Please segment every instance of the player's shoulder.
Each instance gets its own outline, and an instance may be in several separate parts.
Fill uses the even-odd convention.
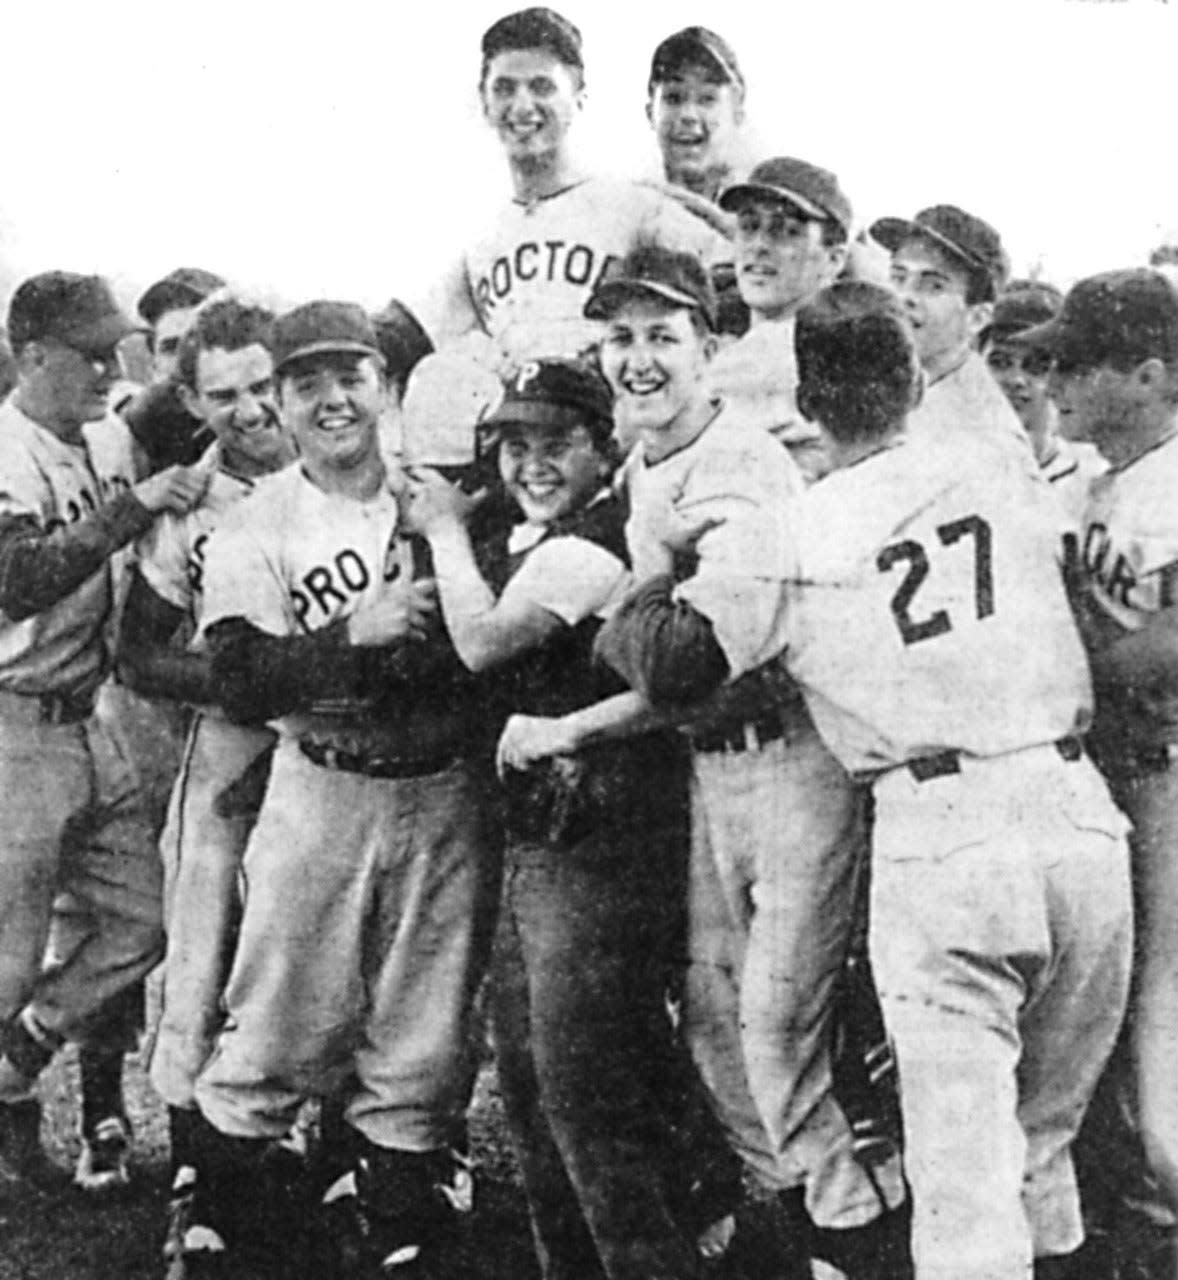
[[[765,430],[760,420],[740,401],[721,398],[716,419],[698,440],[699,457],[711,471],[744,475],[750,487],[783,485],[791,491],[803,488],[802,476],[787,450]]]
[[[266,542],[281,540],[296,523],[300,503],[304,498],[304,490],[311,486],[296,463],[277,472],[258,478],[244,495],[239,494],[239,500],[228,503],[218,526],[218,533],[225,537],[248,536]]]
[[[14,468],[22,468],[31,465],[41,432],[34,423],[18,408],[10,395],[0,405],[0,465],[6,472]]]

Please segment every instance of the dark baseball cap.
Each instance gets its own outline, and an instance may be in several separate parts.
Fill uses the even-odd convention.
[[[584,424],[598,440],[608,438],[613,429],[613,398],[609,386],[599,371],[585,361],[563,358],[544,358],[524,363],[511,379],[505,382],[503,398],[492,412],[483,419],[483,427],[501,429],[511,426],[535,426],[568,427]]]
[[[716,300],[708,273],[699,258],[692,253],[675,251],[656,244],[647,244],[634,248],[622,258],[610,260],[582,310],[587,319],[608,320],[624,302],[635,297],[656,298],[676,306],[700,311],[713,330],[716,322]]]
[[[525,9],[505,16],[494,23],[482,36],[481,49],[484,62],[488,62],[501,52],[541,48],[546,49],[567,65],[583,69],[582,37],[578,28],[566,18],[549,8],[537,6]]]
[[[670,77],[686,63],[699,62],[714,68],[724,80],[744,90],[745,81],[733,49],[721,36],[707,28],[698,25],[687,27],[669,36],[658,45],[652,58],[647,91]]]
[[[106,352],[137,328],[119,306],[108,283],[101,277],[58,271],[50,271],[31,277],[20,284],[11,298],[7,319],[7,331],[13,351],[18,353],[28,342],[51,339],[85,352]]]
[[[1140,268],[1107,272],[1081,280],[1069,291],[1058,314],[1047,322],[1018,334],[1019,343],[1049,351],[1059,366],[1089,368],[1109,364],[1126,370],[1155,357],[1171,366],[1178,365],[1178,293],[1168,279],[1158,271]]]
[[[362,307],[355,303],[321,300],[303,304],[283,314],[275,323],[273,334],[273,357],[276,371],[297,360],[324,353],[348,353],[373,357],[383,365],[383,359],[374,325]]]
[[[1034,326],[1040,325],[1053,318],[1062,307],[1063,295],[1052,285],[1036,282],[1026,282],[1009,286],[994,305],[991,322],[979,333],[979,342],[1004,341]]]
[[[775,157],[757,164],[745,181],[728,187],[719,195],[720,208],[732,212],[748,200],[757,198],[783,200],[793,205],[809,218],[821,221],[833,221],[849,233],[852,217],[852,208],[849,200],[840,188],[837,177],[831,172],[802,160],[790,157]]]
[[[389,377],[403,384],[418,363],[426,356],[435,352],[434,344],[416,316],[409,307],[394,297],[379,311],[372,316],[373,325]]]
[[[953,205],[937,205],[918,212],[913,219],[889,217],[878,220],[870,228],[871,235],[893,254],[909,238],[923,237],[945,250],[972,272],[983,275],[989,282],[993,295],[1004,285],[1009,269],[1008,260],[998,232],[982,219]]]
[[[226,284],[222,278],[201,268],[182,267],[176,269],[150,286],[138,301],[137,310],[147,325],[154,326],[161,315],[168,311],[197,305]]]

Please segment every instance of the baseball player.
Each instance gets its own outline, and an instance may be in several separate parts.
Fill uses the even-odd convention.
[[[1078,530],[1093,479],[1105,470],[1105,464],[1092,444],[1060,436],[1058,414],[1048,392],[1049,352],[1021,339],[1024,332],[1049,321],[1058,311],[1063,297],[1050,285],[1028,281],[1012,283],[996,302],[989,324],[981,331],[979,345],[984,360],[1021,421],[1043,475],[1064,506],[1073,529]]]
[[[570,758],[537,774],[509,774],[505,800],[508,834],[505,900],[493,992],[500,1077],[544,1276],[687,1277],[700,1273],[693,1236],[732,1207],[727,1204],[689,1205],[692,1184],[701,1171],[702,1153],[680,1148],[672,1098],[680,1086],[666,998],[680,905],[684,760],[673,739],[651,734]],[[529,714],[554,714],[594,702],[604,691],[591,660],[593,634],[629,584],[622,501],[608,486],[614,467],[612,396],[600,374],[581,362],[551,359],[525,363],[481,426],[495,435],[499,478],[521,520],[505,534],[505,551],[482,570],[465,523],[476,505],[431,471],[411,484],[410,523],[429,537],[443,616],[462,661],[474,671],[497,671],[510,709]]]
[[[598,634],[597,651],[641,697],[633,707],[641,723],[644,703],[680,706],[712,700],[693,720],[688,965],[683,1016],[686,1038],[728,1138],[756,1181],[776,1192],[815,1267],[860,1277],[903,1275],[904,1187],[895,1154],[870,1174],[853,1157],[850,1126],[831,1094],[830,1045],[833,988],[849,943],[855,886],[863,849],[862,811],[856,789],[818,740],[798,697],[765,666],[781,647],[785,578],[789,568],[788,517],[804,486],[799,470],[767,432],[745,422],[708,392],[712,296],[705,272],[690,256],[641,246],[600,283],[586,310],[602,324],[602,364],[619,408],[630,412],[642,435],[624,471],[632,512],[626,536],[638,587]],[[574,747],[625,728],[602,717],[603,703],[557,722]],[[664,532],[668,511],[704,530],[691,557],[668,555]],[[532,755],[527,719],[509,723],[500,750],[508,764]],[[658,637],[642,655],[647,626]]]
[[[175,374],[180,344],[201,303],[226,283],[219,276],[199,268],[179,267],[150,286],[138,301],[137,309],[147,328],[148,346],[151,356],[151,384],[120,410],[153,470],[176,463],[195,464],[213,441],[210,432],[186,409]]]
[[[226,1020],[194,1090],[201,1112],[199,1201],[205,1246],[237,1268],[259,1253],[269,1261],[305,1237],[288,1154],[278,1146],[307,1095],[342,1095],[357,1151],[353,1209],[365,1275],[417,1258],[447,1217],[455,1164],[448,1146],[465,1104],[471,1068],[468,1021],[481,973],[497,869],[484,835],[479,773],[465,760],[477,738],[481,709],[439,626],[431,633],[432,586],[413,577],[412,545],[399,534],[398,502],[389,487],[377,436],[385,389],[375,330],[360,307],[315,301],[278,319],[273,342],[281,411],[300,447],[301,463],[264,480],[220,522],[206,549],[203,624],[221,704],[242,722],[278,721],[279,739],[264,800],[243,857],[246,901],[225,997]],[[257,1191],[243,1204],[243,1185]]]
[[[110,666],[106,637],[113,602],[111,559],[165,511],[183,513],[202,496],[207,477],[178,467],[136,483],[130,435],[121,420],[107,416],[107,395],[119,371],[116,345],[132,328],[101,278],[50,271],[25,281],[13,294],[7,332],[18,364],[18,387],[0,409],[0,799],[6,853],[0,863],[0,1153],[7,1175],[16,1178],[39,1172],[39,1106],[30,1092],[35,1079],[64,1040],[87,1035],[104,1004],[146,974],[160,955],[159,870],[141,781],[117,717],[95,716],[96,697]],[[86,1149],[99,1145],[96,1133],[85,1131]],[[53,964],[42,967],[51,940]]]
[[[903,422],[918,393],[917,355],[904,314],[890,293],[866,284],[836,285],[798,313],[799,405],[823,426],[835,470],[807,491],[796,510],[797,586],[788,608],[786,667],[802,687],[820,733],[850,772],[871,779],[874,802],[870,943],[875,976],[898,1060],[917,1280],[1022,1280],[1037,1259],[1043,1274],[1065,1274],[1085,1236],[1069,1149],[1123,1017],[1129,975],[1131,922],[1125,822],[1079,742],[1092,707],[1089,673],[1063,582],[1058,509],[1018,456],[955,438],[936,443],[909,437]]]
[[[481,102],[485,119],[500,138],[508,163],[515,198],[467,251],[423,316],[440,349],[466,335],[477,335],[488,363],[522,361],[540,355],[575,355],[596,336],[582,315],[583,304],[611,258],[620,257],[641,230],[710,258],[719,239],[714,229],[650,186],[589,176],[575,154],[573,127],[585,101],[581,33],[564,16],[539,6],[511,14],[494,23],[482,36]]]
[[[198,1163],[192,1140],[195,1077],[208,1057],[222,1014],[220,1002],[238,921],[240,862],[253,814],[224,814],[218,798],[274,745],[272,729],[231,723],[213,703],[211,664],[199,643],[181,649],[174,641],[182,630],[192,635],[199,624],[205,550],[209,537],[228,509],[252,492],[258,479],[291,463],[296,450],[277,413],[270,342],[273,317],[269,312],[230,298],[203,306],[182,339],[176,371],[179,393],[189,412],[213,433],[213,454],[200,464],[210,470],[210,483],[199,505],[183,516],[166,516],[142,539],[120,631],[118,658],[122,679],[138,693],[196,707],[161,841],[167,944],[163,974],[162,1009],[151,1062],[152,1084],[168,1106],[173,1178],[173,1221],[167,1236],[169,1251],[182,1254],[185,1235],[199,1236],[200,1224],[188,1221]]]
[[[1178,302],[1172,285],[1159,272],[1138,268],[1083,279],[1070,291],[1058,316],[1027,336],[1053,353],[1051,384],[1065,432],[1094,442],[1110,468],[1094,482],[1080,540],[1086,593],[1082,615],[1097,697],[1092,743],[1118,801],[1133,823],[1133,868],[1137,910],[1138,956],[1131,1030],[1137,1076],[1139,1122],[1150,1160],[1167,1193],[1170,1222],[1169,1265],[1174,1265],[1173,1218],[1178,1187],[1178,1121],[1171,1076],[1176,1046],[1173,1014],[1178,973],[1175,770],[1178,741],[1175,582],[1178,571],[1178,537],[1173,498],[1178,471]]]
[[[1036,465],[1019,419],[974,348],[979,335],[991,319],[993,302],[1008,276],[1007,258],[998,233],[983,220],[950,204],[923,209],[912,220],[890,216],[871,225],[871,236],[891,252],[890,278],[910,320],[924,376],[924,390],[919,404],[908,417],[908,430],[920,439],[959,433],[971,439],[983,438],[1002,449],[1013,450],[1030,470]]]
[[[759,423],[785,445],[806,477],[813,478],[822,468],[817,429],[798,412],[795,396],[797,375],[793,354],[793,324],[798,307],[837,277],[845,262],[852,209],[834,174],[801,160],[781,156],[757,164],[745,182],[724,189],[719,206],[735,215],[736,284],[752,315],[749,333],[718,354],[711,370],[715,391],[750,423]]]

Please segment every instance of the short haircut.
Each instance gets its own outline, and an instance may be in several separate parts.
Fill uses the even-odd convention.
[[[897,298],[890,291],[866,282],[844,281],[828,287],[798,310],[794,342],[799,374],[798,405],[805,416],[820,423],[833,439],[842,443],[864,442],[883,437],[900,423],[912,407],[919,378],[919,364],[908,321]]]
[[[248,304],[234,298],[221,298],[203,305],[197,312],[192,324],[180,341],[177,358],[177,372],[181,381],[196,392],[199,356],[202,351],[217,349],[233,352],[256,344],[272,351],[274,313],[262,307]]]
[[[584,70],[580,30],[562,15],[548,8],[536,6],[507,15],[494,23],[484,34],[481,41],[482,59],[479,83],[480,90],[484,88],[491,63],[495,57],[504,52],[539,50],[549,53],[569,69],[579,90],[584,87]]]

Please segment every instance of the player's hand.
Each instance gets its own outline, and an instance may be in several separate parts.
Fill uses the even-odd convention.
[[[431,619],[437,611],[436,585],[433,579],[421,579],[410,581],[400,579],[386,588],[378,598],[359,607],[348,619],[347,628],[349,642],[356,646],[369,647],[380,646],[399,639],[425,636]]]
[[[194,466],[172,466],[136,484],[131,491],[147,510],[156,515],[166,511],[180,516],[191,510],[204,496],[211,478],[211,471],[198,465]]]
[[[516,714],[510,717],[499,740],[496,753],[496,766],[499,777],[503,778],[509,770],[524,771],[536,764],[551,757],[572,754],[577,746],[572,742],[562,720],[553,718]]]
[[[472,495],[464,492],[458,485],[449,483],[440,473],[431,468],[417,468],[409,470],[403,495],[405,528],[426,537],[445,529],[465,525],[486,496],[485,490]]]

